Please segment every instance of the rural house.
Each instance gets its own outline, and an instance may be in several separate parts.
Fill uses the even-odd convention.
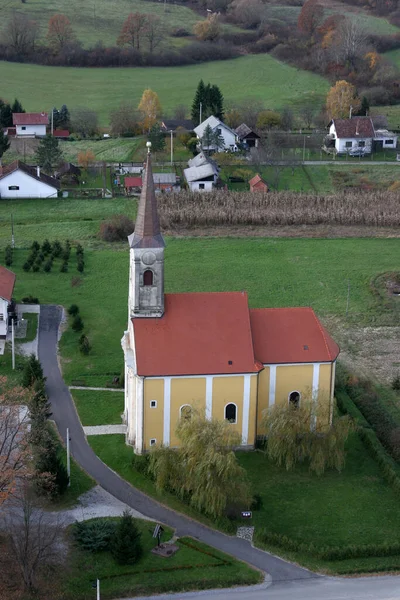
[[[0,266],[0,353],[4,353],[4,345],[8,329],[8,313],[11,305],[13,292],[16,278],[15,274],[3,266]]]
[[[214,160],[208,157],[202,152],[188,161],[189,168],[184,170],[184,175],[190,191],[196,191],[200,192],[205,191],[210,191],[214,188],[218,178],[219,170]]]
[[[35,167],[29,166],[18,160],[0,168],[0,198],[56,198],[61,186],[59,180],[42,173],[39,166]]]
[[[13,113],[13,124],[16,128],[16,137],[29,137],[46,136],[46,128],[48,124],[48,114],[43,112],[44,113]]]
[[[165,243],[161,233],[152,173],[151,156],[149,151],[134,232],[129,237],[130,259],[129,275],[128,324],[121,341],[125,364],[125,393],[124,420],[126,424],[126,440],[138,455],[148,451],[155,445],[177,447],[176,426],[181,417],[189,415],[193,407],[204,412],[206,418],[226,419],[234,430],[240,434],[242,448],[253,448],[258,435],[264,434],[261,424],[263,412],[275,404],[291,403],[297,407],[309,393],[314,403],[319,403],[325,410],[322,424],[328,426],[332,419],[335,367],[339,349],[311,308],[271,308],[249,309],[247,292],[164,293],[164,261]],[[313,415],[310,425],[315,427],[317,416]],[[234,256],[233,262],[225,268],[234,268]]]
[[[243,122],[240,126],[235,129],[235,133],[236,133],[240,142],[249,148],[256,147],[254,148],[258,148],[260,136],[252,130]]]
[[[268,184],[265,182],[259,174],[256,174],[249,182],[250,188],[250,192],[268,192],[269,190]]]
[[[325,144],[327,148],[334,147],[337,153],[356,153],[361,152],[368,154],[378,148],[388,148],[395,149],[397,144],[397,135],[385,129],[375,129],[372,117],[353,117],[350,119],[333,119],[329,125],[329,133],[325,140]]]
[[[204,134],[206,127],[209,126],[214,133],[216,133],[223,138],[224,144],[223,148],[217,148],[217,145],[212,144],[206,147],[203,145],[202,149],[210,152],[217,152],[226,150],[229,151],[237,151],[237,144],[238,138],[235,132],[221,121],[214,116],[210,116],[193,130],[200,141]]]

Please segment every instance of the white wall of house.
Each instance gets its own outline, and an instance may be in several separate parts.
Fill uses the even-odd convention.
[[[192,181],[194,182],[189,182],[188,185],[190,190],[196,192],[207,192],[212,191],[214,185],[214,181]]]
[[[43,182],[39,181],[18,169],[1,179],[0,180],[0,198],[53,198],[57,198],[57,189]]]
[[[237,135],[229,129],[227,129],[221,122],[217,127],[213,128],[213,132],[218,131],[218,135],[222,137],[224,141],[224,147],[218,149],[213,145],[207,146],[203,146],[203,149],[208,150],[213,150],[219,152],[226,150],[237,151]]]
[[[378,133],[375,138],[377,142],[378,141],[382,141],[382,144],[383,148],[394,149],[396,149],[397,145],[397,135],[389,136],[380,136]]]
[[[46,125],[36,124],[38,125],[16,125],[16,134],[18,137],[29,136],[29,137],[36,136],[46,136]]]
[[[336,138],[335,143],[335,147],[338,153],[345,153],[360,148],[364,148],[366,153],[370,153],[372,150],[372,138],[356,138],[358,139],[350,138],[339,138],[341,139]]]
[[[7,315],[8,301],[0,297],[0,336],[6,336],[7,330]]]

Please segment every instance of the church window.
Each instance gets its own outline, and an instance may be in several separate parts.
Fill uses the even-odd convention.
[[[231,403],[230,403],[225,406],[225,419],[229,421],[229,422],[233,424],[237,423],[237,408],[235,404]]]
[[[157,440],[153,438],[154,439],[150,439],[150,446],[155,446],[157,444]]]
[[[153,284],[153,273],[150,269],[146,269],[148,270],[144,271],[143,278],[143,282],[144,286],[152,286]]]
[[[183,419],[187,419],[187,420],[191,418],[192,409],[190,405],[183,405],[180,409],[180,418]]]
[[[151,400],[150,403],[150,407],[152,408],[156,408],[157,406],[157,400]]]
[[[289,395],[289,404],[296,408],[298,408],[300,403],[300,393],[297,391],[292,391]]]

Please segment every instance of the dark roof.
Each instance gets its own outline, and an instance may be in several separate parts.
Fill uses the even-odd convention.
[[[164,119],[162,122],[162,127],[167,130],[171,130],[175,131],[176,129],[180,128],[184,129],[188,131],[192,131],[194,129],[195,125],[193,121],[192,120],[178,119]]]
[[[331,362],[337,359],[339,348],[319,321],[312,308],[305,307],[303,308],[282,308],[250,309],[250,318],[254,347],[255,357],[264,364]]]
[[[130,248],[158,248],[166,246],[161,234],[153,177],[151,161],[151,154],[149,149],[147,156],[146,167],[145,168],[141,192],[134,233],[128,237]]]
[[[251,373],[261,371],[262,365],[255,360],[254,355],[247,296],[246,292],[220,292],[216,293],[182,293],[165,295],[165,312],[162,318],[132,318],[136,350],[137,369],[139,376],[224,374]]]
[[[257,134],[244,123],[243,123],[235,129],[235,133],[238,135],[239,139],[244,139],[249,136],[256,138],[257,138],[261,137]]]
[[[70,162],[64,162],[57,170],[59,176],[61,176],[68,173],[68,174],[72,174],[80,176],[81,174],[81,169],[77,166],[73,164]]]
[[[334,124],[337,138],[374,138],[375,133],[373,123],[371,117],[353,117],[350,119],[333,119],[332,122]]]
[[[13,113],[13,125],[48,125],[48,113]]]
[[[61,130],[55,129],[53,132],[53,137],[64,138],[70,137],[69,136],[70,134],[69,130]]]
[[[11,302],[13,292],[15,283],[16,276],[14,273],[2,266],[0,266],[0,297],[3,298],[9,302]]]
[[[59,190],[61,186],[60,182],[56,179],[46,174],[42,173],[38,176],[37,171],[37,167],[27,165],[19,160],[16,160],[6,166],[0,168],[0,179],[1,179],[16,171],[16,170],[20,170],[26,174],[39,181]]]

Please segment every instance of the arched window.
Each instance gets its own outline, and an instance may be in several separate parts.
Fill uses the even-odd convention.
[[[289,404],[294,407],[296,408],[299,407],[300,401],[300,393],[297,391],[292,391],[289,395]]]
[[[144,271],[143,278],[143,282],[144,286],[152,286],[153,284],[153,273],[150,269],[146,269],[148,270]]]
[[[225,406],[225,419],[229,421],[229,422],[233,424],[237,422],[237,408],[235,404],[231,403],[230,403]]]
[[[183,405],[180,409],[180,418],[183,419],[189,420],[191,418],[192,410],[191,406],[189,405]]]

